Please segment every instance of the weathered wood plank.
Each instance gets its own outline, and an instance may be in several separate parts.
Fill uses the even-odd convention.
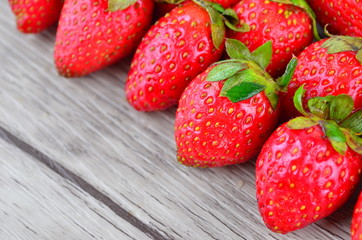
[[[0,139],[0,227],[0,239],[5,239],[9,240],[14,239],[149,239],[145,234],[122,219],[117,216],[104,205],[82,190],[67,181],[33,159],[17,148]]]
[[[163,237],[160,233],[151,228],[144,224],[116,203],[106,195],[96,189],[86,181],[58,163],[49,158],[49,157],[22,140],[13,135],[5,129],[0,127],[0,135],[2,139],[21,150],[29,156],[30,156],[39,163],[41,163],[58,175],[71,182],[81,189],[106,206],[111,210],[117,215],[125,220],[149,236],[154,239],[162,239]]]
[[[126,102],[123,91],[129,60],[124,61],[109,68],[81,79],[65,79],[57,76],[52,59],[52,48],[54,41],[54,28],[39,35],[24,37],[15,31],[5,3],[1,2],[0,9],[7,9],[0,17],[0,21],[5,24],[0,25],[0,55],[8,57],[0,59],[0,125],[41,151],[52,159],[80,176],[97,189],[105,193],[118,204],[149,226],[157,230],[167,238],[186,239],[348,239],[351,208],[351,204],[331,217],[309,227],[284,236],[272,233],[263,225],[256,206],[254,175],[254,162],[218,169],[196,169],[184,167],[176,163],[173,134],[174,108],[168,111],[155,113],[142,113],[134,111]]]

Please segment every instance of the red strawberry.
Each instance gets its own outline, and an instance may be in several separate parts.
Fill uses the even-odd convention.
[[[332,117],[327,120],[314,116],[300,117],[283,124],[273,133],[264,145],[256,163],[256,187],[259,210],[267,227],[273,231],[281,233],[285,233],[299,229],[329,215],[344,203],[352,192],[354,187],[359,181],[362,168],[362,139],[358,138],[353,131],[345,129],[352,122],[362,117],[362,111],[342,121],[344,117],[349,115],[353,107],[353,101],[349,96],[347,101],[345,94],[337,97],[316,98],[309,103],[316,108],[312,111],[326,116],[330,110]],[[362,124],[358,123],[358,130],[362,131]],[[316,106],[323,106],[320,111]],[[302,106],[300,98],[298,105]],[[344,127],[338,127],[337,122]],[[343,107],[336,110],[336,106]]]
[[[362,38],[355,38],[338,36],[334,36],[328,40],[323,40],[314,43],[305,49],[298,57],[298,64],[292,80],[288,87],[287,93],[283,95],[282,104],[284,119],[288,119],[300,115],[296,110],[293,104],[293,95],[298,88],[303,85],[306,90],[304,102],[305,104],[311,97],[331,95],[348,94],[354,99],[356,109],[362,109],[362,49]]]
[[[212,66],[195,78],[182,94],[177,111],[175,125],[175,135],[178,161],[184,165],[198,167],[217,167],[244,162],[255,156],[259,151],[262,145],[276,126],[279,112],[278,95],[278,86],[264,70],[267,64],[260,64],[246,58],[242,58],[221,62],[216,66]],[[266,59],[271,59],[271,41],[252,53],[252,58],[264,61],[263,53],[270,54]],[[235,47],[235,42],[229,39],[226,48],[235,49],[234,55],[228,50],[229,55],[240,56],[242,52],[249,54],[246,47],[239,48]]]
[[[9,0],[10,6],[16,17],[17,27],[20,32],[27,33],[37,33],[42,31],[54,24],[59,18],[63,2],[62,0]]]
[[[284,71],[287,64],[294,54],[296,55],[312,42],[313,36],[312,28],[314,19],[313,14],[307,5],[303,5],[295,6],[291,4],[286,4],[278,3],[278,1],[252,0],[242,0],[237,4],[233,8],[237,14],[240,20],[240,24],[248,24],[252,29],[246,33],[241,32],[229,31],[227,37],[236,39],[241,41],[252,51],[268,40],[273,40],[273,56],[270,64],[267,69],[268,73],[274,77],[280,76]],[[299,2],[305,3],[303,0]],[[319,34],[315,34],[317,38]],[[280,1],[285,3],[286,1]]]
[[[60,74],[67,77],[77,77],[85,75],[105,67],[128,55],[134,51],[150,24],[152,19],[153,0],[138,0],[130,5],[122,5],[124,0],[102,0],[98,1],[80,0],[74,1],[70,0],[66,0],[62,11],[56,38],[55,52],[54,54],[56,66]],[[116,5],[121,3],[121,6]]]
[[[352,240],[361,240],[362,238],[362,192],[361,192],[358,199],[357,203],[355,207],[352,221],[351,230],[351,234]]]
[[[133,58],[126,85],[126,97],[130,104],[136,109],[142,111],[149,111],[162,110],[177,104],[181,94],[190,81],[211,64],[220,59],[224,44],[224,33],[225,27],[223,23],[223,17],[210,3],[197,0],[197,4],[190,1],[185,3],[174,9],[153,25],[140,44]],[[212,16],[213,20],[211,23],[210,16]]]
[[[362,37],[362,11],[361,4],[360,0],[327,0],[309,0],[308,2],[315,12],[318,20],[322,25],[328,25],[327,29],[332,33],[342,35]]]

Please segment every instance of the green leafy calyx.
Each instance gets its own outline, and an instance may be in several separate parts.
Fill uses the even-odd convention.
[[[298,61],[296,57],[294,55],[291,60],[289,62],[284,73],[281,77],[277,79],[277,82],[279,86],[282,91],[286,91],[287,88],[293,76],[298,63]]]
[[[305,91],[303,86],[299,87],[295,93],[293,101],[296,108],[300,113],[307,117],[311,116],[315,116],[321,119],[332,120],[338,123],[342,122],[344,120],[349,116],[350,116],[354,108],[354,104],[353,100],[350,96],[346,94],[342,94],[335,96],[331,95],[324,97],[315,97],[308,100],[307,104],[309,111],[309,113],[304,109],[303,98]]]
[[[343,155],[347,152],[348,148],[347,143],[347,139],[345,135],[335,121],[331,121],[322,120],[321,119],[319,123],[328,139],[332,145],[335,150],[342,155]]]
[[[246,60],[251,59],[251,53],[249,49],[241,42],[235,39],[227,39],[226,42],[226,51],[229,57],[230,57],[233,59],[239,59]]]
[[[362,138],[357,136],[357,135],[352,132],[345,129],[342,129],[347,139],[347,143],[350,148],[357,153],[362,155]]]
[[[342,121],[340,124],[341,127],[349,129],[357,135],[362,135],[362,110],[359,110]]]
[[[252,61],[259,65],[259,67],[263,69],[264,70],[269,64],[271,60],[272,56],[272,41],[268,41],[256,49],[255,51],[251,52],[250,51],[243,43],[235,39],[227,39],[226,42],[226,50],[228,54],[231,58],[243,60],[247,60]]]
[[[219,4],[203,0],[192,0],[197,4],[203,8],[208,12],[211,21],[211,25],[212,39],[213,43],[216,48],[219,48],[223,42],[225,37],[226,28],[225,26],[235,31],[244,32],[250,31],[250,27],[246,23],[240,27],[237,26],[239,22],[238,16],[233,9],[225,9]]]
[[[294,96],[294,101],[295,107],[306,117],[298,117],[288,122],[287,127],[294,129],[302,129],[311,127],[317,124],[321,126],[325,135],[337,152],[343,155],[346,153],[349,147],[356,152],[362,154],[362,139],[358,136],[362,134],[362,110],[356,112],[352,114],[354,107],[353,99],[349,95],[343,94],[335,96],[317,97],[309,99],[307,105],[308,105],[309,113],[304,109],[303,102],[303,96],[305,91],[302,85],[296,92]]]
[[[127,8],[137,2],[137,0],[108,0],[108,9],[110,12],[114,12],[119,10],[123,10]]]
[[[332,54],[337,53],[348,51],[352,51],[356,52],[356,58],[362,65],[362,38],[355,37],[345,36],[332,35],[330,38],[325,41],[322,45],[322,47],[327,49],[328,54]]]
[[[270,1],[274,2],[293,5],[301,8],[305,11],[312,21],[312,24],[313,34],[316,40],[320,40],[321,39],[318,33],[317,26],[316,16],[312,9],[305,0],[272,0]]]
[[[153,0],[157,3],[172,4],[179,4],[185,1],[186,0]]]
[[[269,74],[266,73],[265,68],[270,63],[272,49],[271,42],[268,42],[261,46],[253,52],[250,52],[249,50],[244,44],[237,40],[233,39],[226,39],[226,51],[232,59],[227,60],[216,63],[217,65],[208,73],[207,80],[210,81],[220,81],[225,80],[219,96],[227,97],[231,102],[238,102],[250,98],[263,91],[274,109],[277,107],[278,101],[278,87]]]
[[[297,89],[297,90],[294,95],[293,101],[296,108],[301,114],[307,117],[309,115],[305,110],[303,106],[303,97],[305,92],[306,92],[303,86],[305,86],[304,85]]]
[[[287,127],[291,128],[292,129],[304,129],[309,128],[318,124],[318,122],[314,119],[306,117],[298,117],[291,120],[287,123]]]
[[[239,63],[241,62],[228,62],[230,63],[226,63],[218,65],[212,69],[212,70],[208,77],[208,81],[219,81],[224,80],[234,75],[238,72],[246,68],[246,66],[242,64]]]
[[[231,101],[235,103],[244,100],[248,99],[264,90],[266,88],[265,85],[262,85],[255,82],[250,82],[244,81],[246,82],[239,82],[236,84],[231,88],[223,89],[221,96],[227,96],[230,100]]]

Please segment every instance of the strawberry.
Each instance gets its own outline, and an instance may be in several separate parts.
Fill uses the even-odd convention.
[[[9,3],[12,10],[16,17],[17,27],[20,32],[27,33],[37,33],[42,31],[46,29],[55,23],[59,18],[63,2],[62,0],[9,0]]]
[[[190,81],[211,64],[217,61],[221,56],[224,46],[224,36],[225,28],[224,21],[228,23],[226,16],[221,13],[229,14],[230,11],[223,9],[220,5],[200,0],[194,2],[188,1],[173,10],[162,18],[152,26],[141,42],[133,58],[126,85],[126,96],[128,101],[136,110],[143,111],[151,111],[162,110],[177,104],[181,94]]]
[[[256,188],[259,211],[267,227],[273,231],[284,234],[304,227],[331,214],[346,201],[359,181],[362,169],[362,140],[354,133],[362,133],[362,125],[360,120],[362,116],[362,110],[350,116],[353,108],[353,99],[347,95],[343,95],[313,98],[308,102],[312,113],[306,113],[302,106],[303,87],[296,92],[296,104],[306,117],[299,117],[281,125],[270,137],[264,145],[258,157],[256,164]]]
[[[153,0],[136,0],[127,2],[123,0],[80,0],[74,1],[70,0],[66,0],[61,15],[57,32],[54,57],[56,66],[60,75],[68,77],[77,77],[82,76],[103,68],[132,53],[135,49],[151,23],[152,18]]]
[[[362,192],[361,192],[357,201],[357,203],[354,210],[352,221],[351,230],[351,234],[352,240],[361,240],[362,238]]]
[[[334,34],[362,37],[362,11],[361,4],[360,0],[342,0],[344,1],[336,0],[308,0],[310,5],[316,13],[317,19],[322,25],[328,25],[328,31]]]
[[[306,90],[304,102],[306,104],[307,100],[313,97],[330,95],[347,94],[351,96],[354,100],[356,110],[362,108],[362,38],[356,38],[340,36],[333,36],[330,38],[316,42],[306,48],[298,57],[298,64],[291,82],[288,87],[286,94],[282,94],[282,107],[284,115],[284,120],[300,115],[293,105],[293,95],[298,88],[303,85]]]
[[[268,40],[273,40],[273,56],[270,64],[267,69],[268,73],[273,77],[278,77],[283,73],[287,64],[294,54],[295,56],[311,43],[313,39],[313,28],[315,37],[319,39],[315,26],[314,14],[304,1],[298,1],[298,4],[293,1],[284,0],[280,1],[250,0],[242,0],[237,4],[233,8],[237,14],[240,20],[240,24],[248,24],[252,29],[247,32],[236,32],[231,30],[227,33],[227,37],[236,39],[241,41],[252,51]]]
[[[252,53],[238,40],[227,39],[227,52],[233,59],[220,62],[210,67],[194,79],[182,94],[177,110],[175,124],[175,134],[178,161],[184,165],[198,167],[219,167],[244,162],[255,156],[259,151],[262,145],[276,126],[279,114],[278,93],[279,87],[265,70],[272,54],[270,40]],[[288,82],[287,74],[282,82]]]

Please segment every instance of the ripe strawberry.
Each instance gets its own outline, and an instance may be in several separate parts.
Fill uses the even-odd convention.
[[[306,90],[304,102],[306,104],[307,100],[313,97],[330,95],[347,94],[351,96],[354,100],[356,109],[362,109],[362,103],[362,38],[357,38],[338,36],[334,36],[327,40],[322,40],[314,43],[305,49],[298,57],[298,64],[292,80],[288,87],[287,93],[282,95],[282,100],[283,118],[287,120],[293,117],[301,115],[296,110],[293,104],[293,95],[298,88],[303,85]]]
[[[37,33],[42,31],[54,24],[59,18],[63,2],[62,0],[8,0],[12,10],[16,17],[17,27],[20,32],[27,33]]]
[[[133,2],[127,2],[132,5],[124,5],[125,0],[102,0],[96,1],[80,0],[74,1],[70,0],[66,0],[61,15],[57,32],[54,58],[59,74],[68,77],[77,77],[85,75],[105,67],[128,55],[134,51],[150,24],[152,19],[153,0],[137,0]]]
[[[318,20],[322,25],[328,25],[327,29],[332,33],[342,35],[354,36],[358,37],[362,37],[362,11],[361,4],[360,0],[342,0],[344,1],[336,0],[309,0],[308,2],[315,12]]]
[[[352,240],[361,240],[362,238],[362,192],[361,192],[358,199],[357,203],[354,210],[351,228],[351,234]]]
[[[362,169],[362,139],[358,138],[348,127],[354,125],[354,130],[362,131],[362,125],[360,119],[362,115],[362,110],[344,120],[343,119],[350,114],[353,108],[353,100],[347,95],[339,95],[338,97],[328,96],[330,97],[312,99],[309,103],[315,113],[319,114],[320,116],[314,116],[305,113],[307,117],[299,117],[281,125],[270,137],[264,145],[258,157],[256,164],[256,186],[259,211],[267,227],[273,231],[281,233],[285,233],[299,229],[329,215],[344,203],[353,191],[354,186],[358,183]],[[328,115],[332,115],[325,120],[320,117]],[[297,104],[302,107],[301,96]],[[360,121],[357,125],[351,123]],[[300,95],[299,90],[296,95]]]
[[[236,40],[227,39],[227,46],[228,52],[231,57],[237,57],[237,59],[228,60],[212,66],[195,78],[182,94],[177,111],[175,125],[175,135],[178,161],[184,165],[198,167],[217,167],[244,162],[255,156],[259,151],[262,145],[276,126],[279,114],[278,93],[279,87],[264,70],[271,57],[271,42],[266,43],[251,54],[246,47]]]
[[[153,25],[140,44],[133,58],[126,85],[126,97],[130,104],[136,109],[142,111],[149,111],[162,110],[177,104],[181,94],[190,81],[211,64],[220,59],[224,46],[224,35],[225,27],[223,21],[226,17],[219,12],[221,7],[221,12],[226,12],[219,4],[216,9],[211,3],[200,0],[196,0],[196,3],[189,1],[174,9]]]
[[[315,24],[314,15],[306,3],[303,1],[295,5],[291,0],[289,4],[285,4],[289,1],[242,0],[237,4],[233,8],[237,14],[240,20],[240,24],[248,24],[252,29],[246,33],[241,32],[229,31],[226,37],[236,39],[241,41],[252,51],[268,40],[273,40],[273,56],[270,64],[266,71],[273,77],[278,77],[283,73],[287,64],[292,57],[300,52],[307,46],[312,43],[313,37],[313,33],[312,29]],[[315,32],[316,38],[319,38],[318,34]]]

